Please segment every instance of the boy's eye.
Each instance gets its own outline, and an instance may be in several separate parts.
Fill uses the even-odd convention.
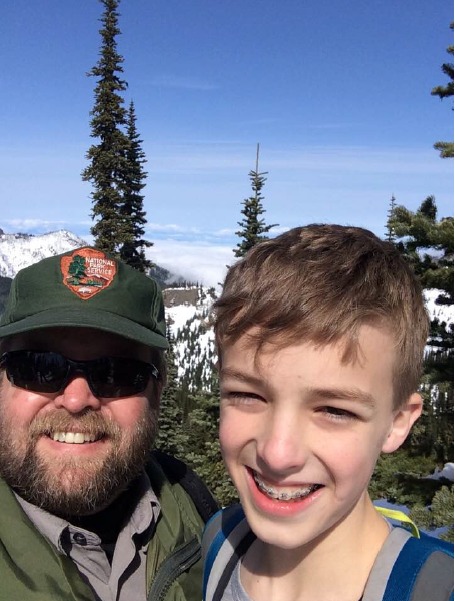
[[[226,400],[229,404],[240,405],[253,405],[258,403],[263,402],[263,398],[255,393],[243,391],[221,391],[221,399]]]
[[[357,419],[357,415],[349,411],[341,408],[330,406],[325,406],[318,409],[318,412],[325,414],[327,418],[333,421],[345,421],[350,420]]]

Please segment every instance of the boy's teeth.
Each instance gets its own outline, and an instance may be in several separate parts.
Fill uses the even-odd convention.
[[[256,472],[253,472],[253,476],[258,488],[268,496],[281,501],[285,501],[299,499],[306,497],[319,487],[317,485],[313,484],[297,490],[292,491],[292,492],[288,490],[284,491],[279,491],[273,487],[267,484],[260,479]]]
[[[82,444],[88,442],[93,442],[96,440],[96,436],[93,434],[86,434],[78,432],[54,432],[51,438],[55,441],[61,442],[69,444]]]

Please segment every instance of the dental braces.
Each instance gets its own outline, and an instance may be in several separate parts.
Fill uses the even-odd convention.
[[[311,485],[305,489],[297,491],[294,493],[283,492],[279,493],[273,488],[266,485],[261,481],[260,481],[255,474],[254,479],[260,490],[269,496],[277,500],[287,501],[302,498],[308,496],[316,487],[315,485]]]

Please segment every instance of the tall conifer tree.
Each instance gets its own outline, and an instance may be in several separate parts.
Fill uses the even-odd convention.
[[[264,235],[273,227],[278,224],[265,225],[265,220],[259,217],[266,212],[262,205],[263,198],[261,191],[265,183],[267,171],[260,173],[258,165],[259,161],[259,144],[257,144],[256,167],[255,171],[250,171],[249,175],[253,192],[253,195],[243,201],[243,208],[241,212],[245,217],[237,224],[242,228],[235,234],[242,239],[234,250],[235,257],[243,257],[249,249],[259,242],[267,239]]]
[[[452,216],[437,220],[437,207],[433,196],[429,196],[421,204],[417,211],[413,212],[402,206],[396,206],[389,219],[389,225],[396,234],[396,245],[413,267],[424,288],[439,290],[436,304],[454,306],[454,265],[453,261],[454,245],[454,220]],[[453,373],[454,349],[454,326],[436,318],[432,320],[428,345],[431,350],[427,350],[424,368],[424,381],[427,391],[427,403],[426,412],[421,422],[426,428],[416,441],[421,451],[429,450],[436,453],[437,459],[442,462],[453,460],[453,418],[454,400]],[[416,440],[411,436],[410,441]]]
[[[161,396],[160,407],[159,428],[155,443],[155,448],[182,458],[188,445],[188,436],[184,430],[184,418],[182,410],[178,403],[181,392],[178,377],[178,372],[177,361],[175,351],[175,339],[171,331],[169,324],[167,324],[167,337],[169,345],[166,356],[166,361],[167,381]]]
[[[388,218],[386,226],[386,239],[390,242],[394,242],[396,238],[394,230],[391,221],[396,205],[396,200],[393,194],[389,204],[388,214],[387,212]]]
[[[145,257],[144,247],[152,244],[143,240],[145,217],[142,204],[143,198],[140,193],[144,185],[143,181],[146,175],[141,167],[145,161],[135,123],[136,119],[132,103],[129,112],[125,109],[122,93],[127,89],[127,82],[121,78],[123,58],[117,51],[117,37],[121,32],[118,26],[118,12],[119,0],[99,0],[105,9],[101,19],[101,46],[98,63],[87,74],[97,78],[94,107],[91,112],[91,136],[98,141],[89,148],[86,156],[90,163],[82,172],[83,180],[92,182],[94,189],[92,196],[92,216],[96,223],[90,230],[95,239],[95,246],[105,251],[118,256],[137,269],[144,271],[152,265]]]
[[[453,61],[449,63],[444,63],[441,68],[444,74],[449,77],[450,81],[444,85],[438,85],[432,89],[431,94],[438,96],[441,100],[448,97],[453,97],[454,93],[454,66]],[[452,142],[439,141],[434,144],[434,148],[440,151],[441,158],[454,158],[454,143]],[[448,46],[447,51],[453,58],[454,52],[454,45],[452,44]],[[452,22],[449,27],[453,30],[455,24]]]
[[[146,221],[143,205],[144,196],[140,193],[145,186],[145,181],[147,174],[142,167],[146,161],[136,126],[136,117],[134,104],[131,100],[127,117],[127,133],[129,144],[126,153],[127,162],[125,176],[123,202],[121,206],[121,216],[125,225],[125,234],[123,242],[120,248],[120,258],[133,267],[143,272],[149,270],[152,266],[152,262],[146,259],[144,248],[153,246],[151,242],[143,239]]]
[[[99,141],[90,147],[86,156],[90,163],[82,172],[83,180],[92,182],[94,189],[92,196],[92,219],[99,219],[91,229],[97,248],[113,254],[118,254],[119,245],[124,241],[125,228],[120,216],[120,210],[123,200],[122,193],[127,161],[126,154],[129,144],[128,137],[121,128],[126,125],[126,110],[123,105],[124,101],[121,95],[127,88],[127,83],[121,78],[123,57],[118,54],[116,38],[121,32],[118,26],[118,0],[100,0],[105,9],[101,19],[102,27],[99,31],[102,39],[98,63],[89,71],[88,75],[98,78],[95,88],[95,102],[91,113],[91,136]]]

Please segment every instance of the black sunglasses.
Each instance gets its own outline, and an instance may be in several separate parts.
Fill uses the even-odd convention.
[[[74,361],[54,352],[25,350],[5,352],[0,359],[0,367],[5,369],[8,380],[14,385],[24,389],[36,392],[51,393],[61,392],[76,374],[83,374],[93,394],[97,397],[103,397],[116,398],[126,396],[131,396],[144,391],[149,381],[150,375],[159,380],[159,371],[154,365],[134,359],[117,357],[102,357],[87,361]]]

